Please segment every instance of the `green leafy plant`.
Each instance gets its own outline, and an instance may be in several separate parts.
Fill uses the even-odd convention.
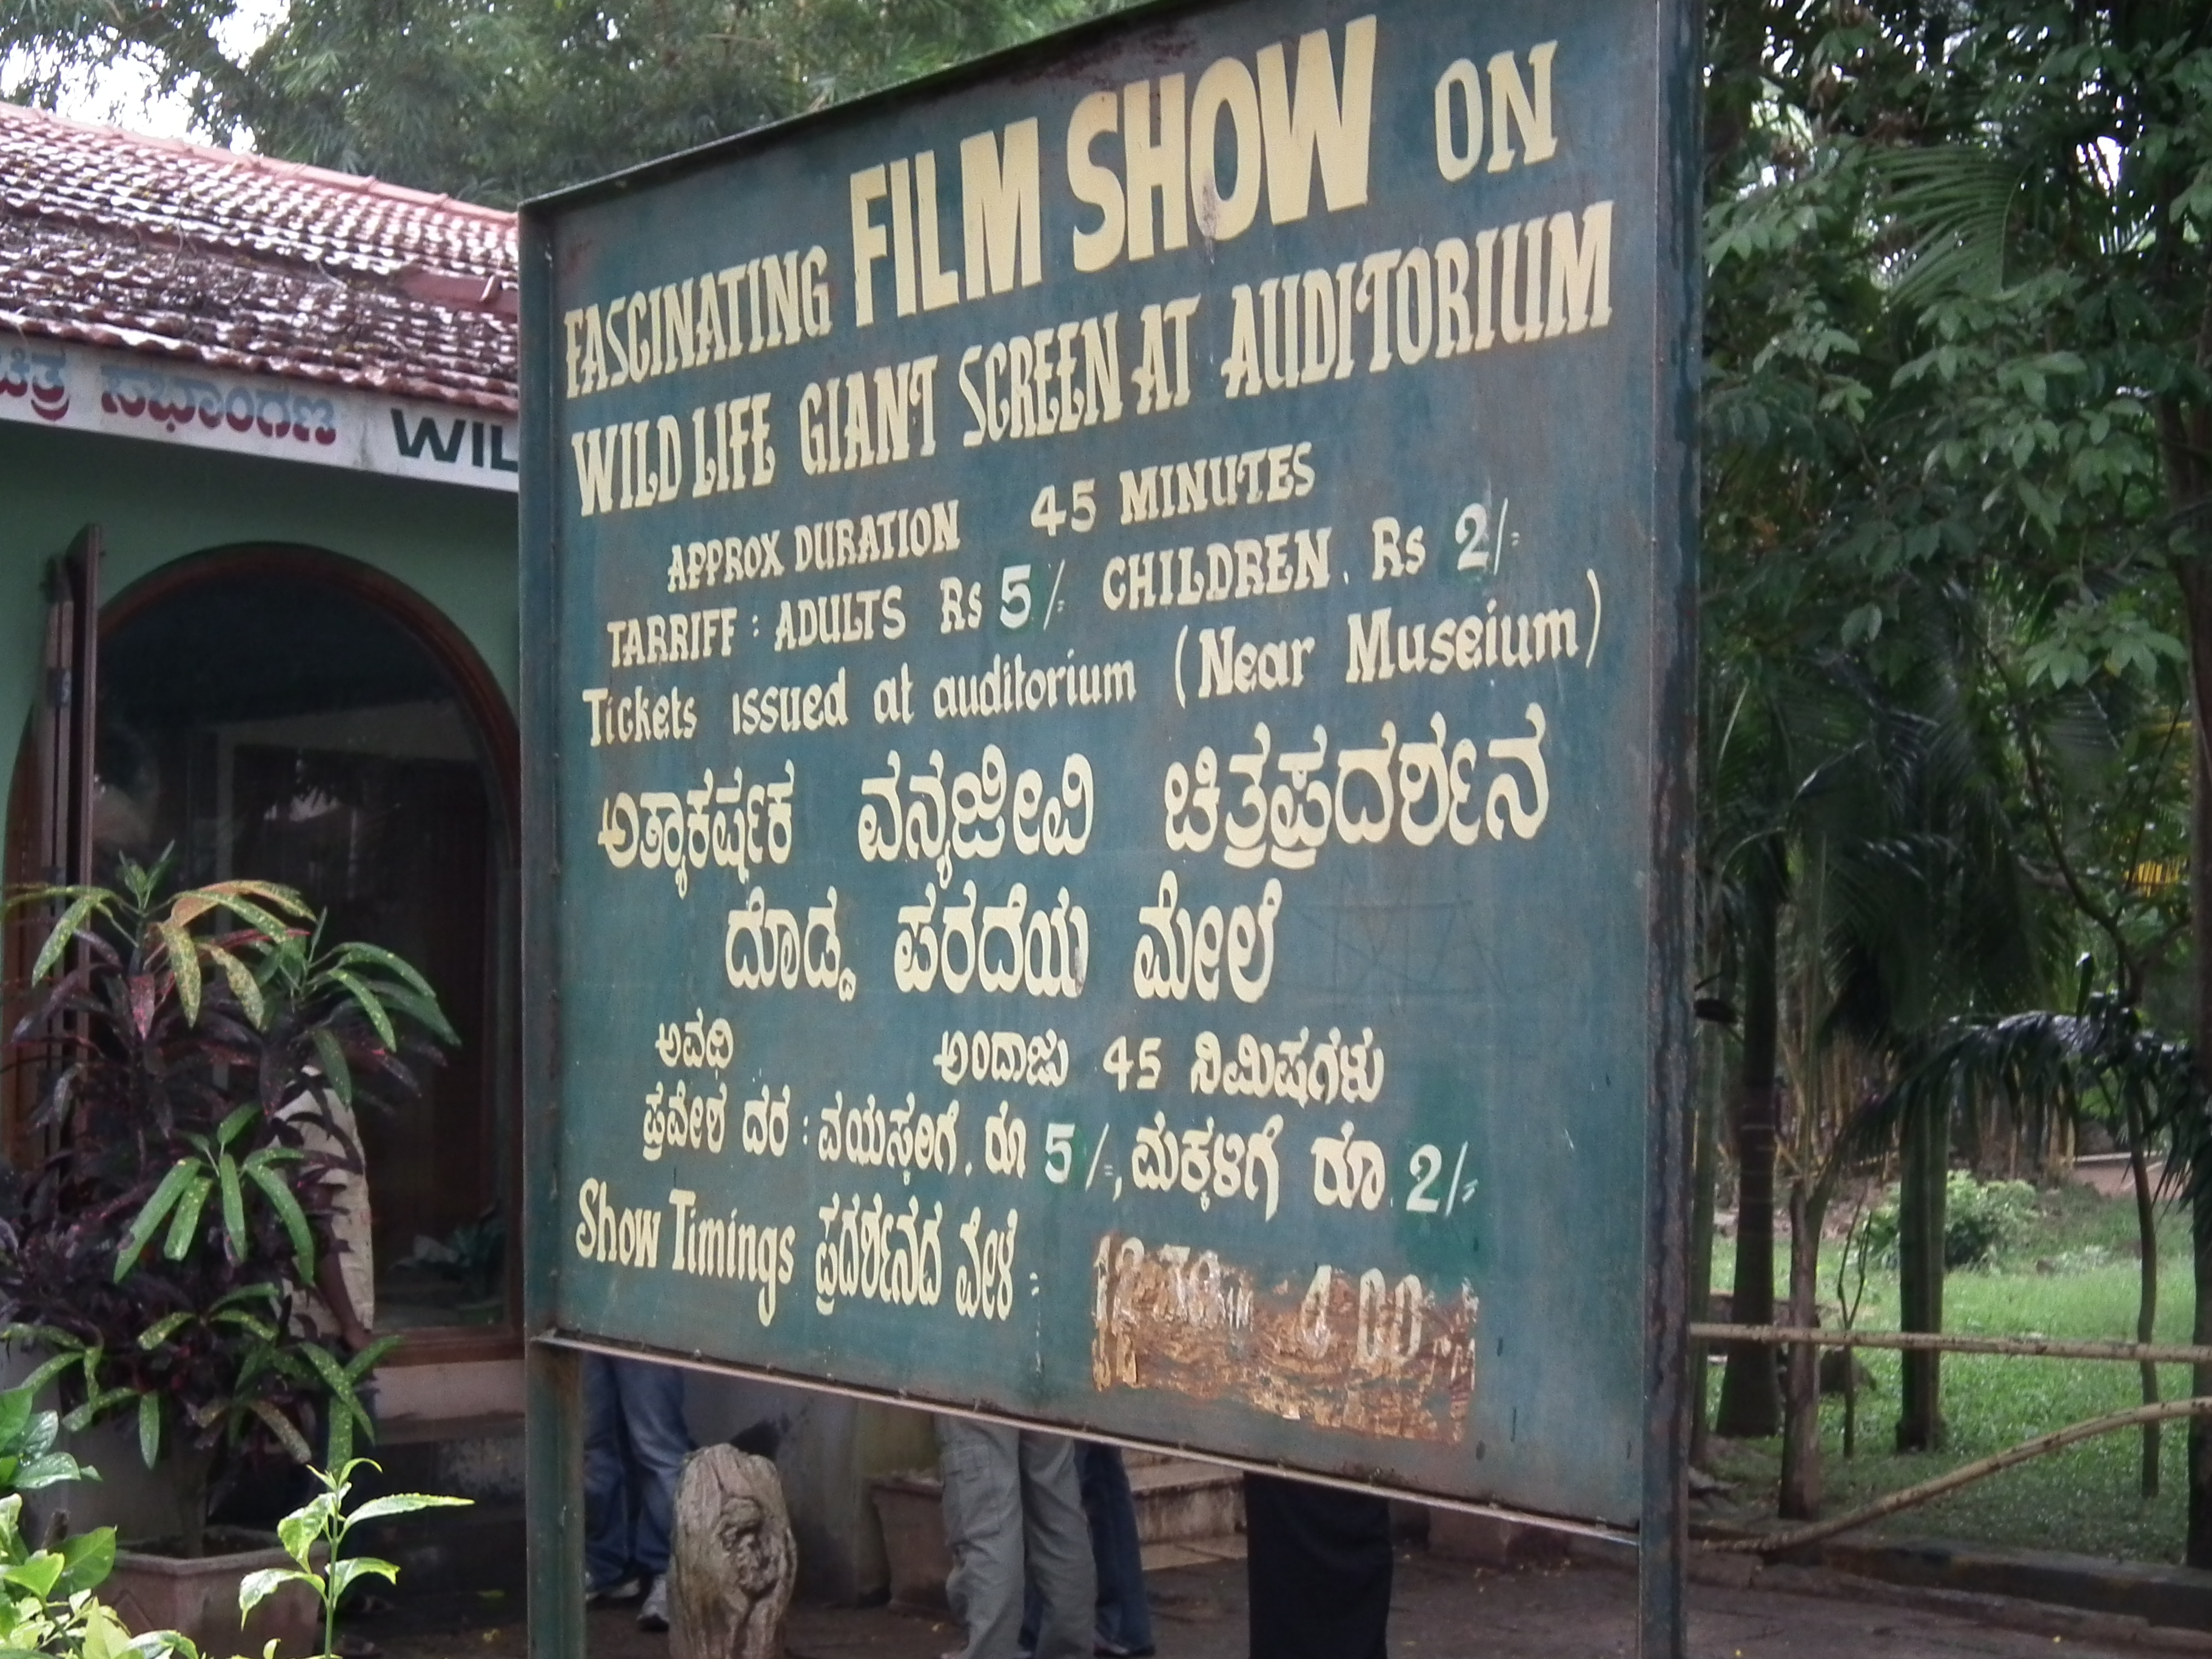
[[[121,1635],[121,1626],[93,1593],[112,1568],[116,1546],[112,1528],[64,1538],[47,1547],[32,1548],[21,1536],[23,1496],[14,1492],[0,1498],[0,1651],[14,1656],[28,1653],[75,1655],[86,1648],[88,1635],[97,1630],[112,1641]]]
[[[1985,1267],[2028,1236],[2037,1216],[2036,1191],[2029,1182],[2014,1180],[1978,1182],[1969,1171],[1954,1170],[1948,1173],[1945,1200],[1944,1256],[1947,1268]],[[1899,1196],[1893,1188],[1869,1214],[1853,1246],[1876,1261],[1894,1261],[1901,1219]]]
[[[337,1467],[336,1472],[311,1471],[325,1490],[278,1523],[279,1540],[295,1566],[260,1570],[247,1575],[240,1584],[240,1620],[288,1583],[303,1584],[319,1597],[324,1617],[323,1655],[334,1655],[337,1607],[347,1590],[362,1578],[372,1576],[396,1584],[398,1570],[392,1562],[370,1557],[342,1554],[349,1533],[362,1523],[431,1509],[466,1506],[472,1499],[419,1493],[398,1493],[371,1499],[349,1512],[347,1506],[356,1468],[380,1467],[367,1459],[352,1459]],[[325,1565],[315,1565],[317,1546],[325,1549]]]
[[[58,1413],[34,1407],[35,1387],[21,1386],[0,1394],[0,1653],[74,1655],[92,1645],[111,1650],[130,1639],[93,1593],[112,1569],[117,1542],[112,1527],[48,1540],[35,1547],[23,1537],[24,1492],[97,1476],[57,1445],[60,1430]]]
[[[314,1297],[334,1248],[332,1182],[362,1168],[352,1109],[418,1091],[418,1071],[456,1040],[427,981],[396,955],[363,942],[325,944],[319,917],[297,892],[274,884],[238,880],[167,893],[165,867],[123,861],[117,885],[34,889],[9,902],[48,908],[56,917],[33,962],[32,983],[46,994],[12,1035],[13,1058],[43,1076],[30,1127],[55,1149],[0,1208],[0,1336],[36,1346],[46,1356],[30,1380],[61,1386],[64,1427],[74,1431],[124,1411],[135,1414],[140,1452],[149,1466],[174,1453],[190,1492],[185,1547],[197,1553],[206,1513],[247,1462],[271,1457],[310,1463],[319,1429],[327,1464],[343,1468],[371,1423],[358,1389],[390,1344],[369,1342],[357,1327],[336,1340],[316,1332]]]
[[[16,1659],[39,1655],[56,1659],[204,1659],[198,1645],[177,1631],[156,1631],[132,1637],[94,1592],[112,1571],[116,1548],[114,1528],[105,1528],[33,1549],[21,1533],[22,1491],[97,1475],[52,1446],[60,1429],[56,1412],[33,1410],[34,1389],[26,1386],[0,1395],[0,1655]],[[310,1469],[323,1490],[279,1522],[278,1537],[295,1566],[256,1571],[240,1582],[240,1621],[288,1584],[300,1583],[316,1595],[323,1614],[322,1659],[333,1659],[337,1606],[354,1583],[371,1576],[396,1584],[398,1570],[391,1561],[342,1553],[349,1534],[361,1524],[430,1509],[467,1506],[468,1498],[416,1493],[390,1494],[347,1510],[356,1469],[378,1467],[367,1459],[349,1459],[333,1474]]]

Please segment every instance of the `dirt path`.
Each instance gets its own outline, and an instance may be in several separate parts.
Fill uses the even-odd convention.
[[[1875,1598],[1891,1594],[1871,1585],[1836,1597],[1698,1586],[1692,1587],[1692,1654],[1700,1659],[2008,1659],[2056,1654],[2130,1656],[2160,1650],[2212,1654],[2212,1638],[2172,1638],[2021,1604],[1937,1604],[1909,1596],[1905,1606]],[[1503,1574],[1411,1553],[1399,1560],[1390,1640],[1395,1659],[1633,1659],[1634,1583],[1629,1574],[1586,1566]],[[1159,1659],[1246,1659],[1244,1577],[1240,1565],[1226,1563],[1152,1574]],[[956,1641],[950,1626],[885,1609],[795,1608],[788,1631],[790,1659],[935,1659]],[[386,1659],[523,1659],[523,1627],[511,1618],[472,1628],[408,1635],[363,1627],[381,1643]],[[591,1659],[666,1659],[667,1638],[640,1633],[626,1609],[591,1614]],[[1990,1618],[2019,1619],[2039,1628],[2000,1628]],[[501,1609],[486,1606],[468,1620],[498,1620]]]

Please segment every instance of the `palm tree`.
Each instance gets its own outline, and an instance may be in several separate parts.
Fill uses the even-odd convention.
[[[1810,1324],[1824,1220],[1841,1182],[1863,1154],[1863,1122],[1898,1060],[1950,1017],[2009,1006],[2040,988],[2036,964],[2051,960],[2049,911],[2023,878],[2008,817],[1999,749],[1960,669],[1960,632],[1948,615],[1924,608],[1909,625],[1917,638],[1887,680],[1843,653],[1821,661],[1818,680],[1802,676],[1798,724],[1811,765],[1791,805],[1793,896],[1782,939],[1781,1051],[1794,1096],[1786,1160],[1792,1221],[1790,1283],[1793,1323]],[[1819,1500],[1816,1376],[1810,1349],[1793,1353],[1783,1490],[1786,1512],[1811,1516]],[[1901,1267],[1923,1275],[1908,1310],[1927,1328],[1940,1328],[1941,1219]],[[1916,1177],[1941,1191],[1948,1141],[1948,1113],[1912,1152]],[[1922,1382],[1933,1419],[1933,1373]],[[1926,1425],[1906,1420],[1908,1440]]]

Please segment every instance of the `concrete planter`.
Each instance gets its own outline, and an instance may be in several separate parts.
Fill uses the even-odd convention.
[[[320,1602],[304,1585],[289,1584],[263,1602],[243,1628],[239,1615],[239,1585],[246,1574],[266,1568],[286,1568],[295,1565],[270,1535],[220,1528],[210,1532],[210,1547],[233,1547],[226,1553],[187,1559],[128,1549],[118,1551],[112,1574],[98,1592],[133,1633],[171,1628],[189,1636],[209,1659],[260,1653],[267,1642],[276,1640],[282,1655],[296,1656],[320,1652],[322,1631]]]
[[[952,1565],[943,1528],[941,1485],[932,1470],[876,1477],[869,1483],[872,1498],[880,1522],[888,1560],[890,1605],[902,1611],[942,1614],[948,1607],[945,1586]]]
[[[185,1529],[192,1501],[173,1454],[151,1471],[144,1466],[138,1446],[135,1419],[127,1413],[78,1433],[63,1432],[57,1446],[98,1472],[99,1478],[40,1489],[27,1495],[24,1536],[41,1537],[59,1515],[73,1533],[112,1524],[125,1538],[157,1538],[175,1535]],[[42,1349],[26,1343],[0,1344],[0,1389],[13,1389],[49,1355]],[[40,1404],[47,1409],[58,1406],[58,1391],[51,1382],[41,1392]]]

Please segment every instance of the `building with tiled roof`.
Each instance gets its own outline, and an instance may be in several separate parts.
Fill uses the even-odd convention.
[[[301,165],[117,131],[0,104],[0,415],[128,432],[159,427],[166,436],[222,448],[302,443],[337,464],[439,475],[458,466],[511,489],[519,331],[514,215]],[[472,413],[461,428],[423,404]]]
[[[173,848],[181,879],[251,874],[297,884],[331,913],[333,929],[394,949],[429,973],[464,1042],[418,1101],[360,1126],[374,1197],[374,1323],[408,1335],[380,1372],[384,1417],[431,1441],[447,1421],[520,1423],[520,1313],[498,1259],[517,1165],[517,562],[518,306],[514,216],[376,181],[0,106],[0,736],[3,880],[109,878],[121,854],[151,860]],[[22,1085],[0,1073],[0,1144],[24,1153]],[[21,927],[6,933],[9,979],[26,966]]]

